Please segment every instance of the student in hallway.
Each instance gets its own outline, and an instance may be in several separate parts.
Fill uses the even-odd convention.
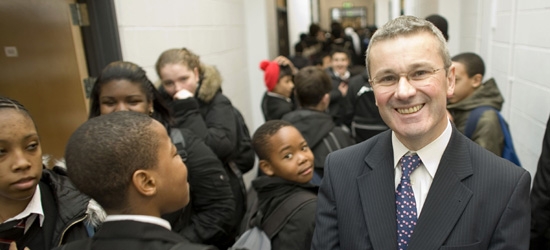
[[[90,237],[101,222],[104,216],[100,207],[87,196],[79,192],[69,180],[64,169],[57,167],[48,170],[42,163],[42,151],[41,142],[36,126],[27,109],[17,101],[0,96],[0,249],[5,250],[9,249],[9,244],[15,241],[20,250],[26,247],[33,249],[50,249],[69,242]]]
[[[364,141],[384,131],[390,129],[383,120],[377,107],[373,89],[369,81],[368,73],[365,70],[363,73],[354,76],[350,79],[349,84],[348,92],[346,96],[346,102],[344,112],[344,124],[350,129],[350,133],[357,143]]]
[[[291,196],[300,192],[305,192],[316,195],[318,189],[309,183],[313,175],[313,155],[307,143],[298,130],[289,123],[281,120],[273,120],[265,123],[256,130],[253,137],[253,147],[260,160],[259,166],[266,175],[257,178],[252,182],[252,186],[256,190],[258,198],[258,212],[262,214],[264,219],[271,215],[277,206]],[[305,250],[310,248],[314,227],[316,204],[316,200],[299,208],[283,227],[278,234],[271,238],[272,250],[301,249]]]
[[[293,100],[293,94],[294,86],[293,77],[296,70],[291,62],[286,57],[280,56],[275,59],[276,60],[270,61],[265,60],[260,63],[260,67],[264,72],[264,83],[267,89],[262,99],[261,106],[265,121],[280,119],[285,114],[296,109],[296,105]]]
[[[456,76],[455,90],[452,96],[448,100],[447,108],[453,117],[453,120],[458,130],[464,133],[468,119],[473,110],[479,107],[488,106],[495,109],[483,112],[480,117],[470,138],[476,143],[497,155],[500,157],[504,146],[504,137],[497,112],[501,110],[504,100],[494,79],[492,78],[484,82],[485,65],[481,57],[477,54],[468,52],[457,55],[451,59],[455,68]]]
[[[210,247],[202,246],[187,242],[185,238],[172,231],[169,222],[159,216],[181,209],[189,203],[189,186],[187,182],[187,169],[166,130],[162,124],[145,114],[134,112],[114,112],[109,114],[90,119],[78,128],[69,139],[66,149],[65,156],[69,177],[78,189],[96,200],[104,208],[108,215],[100,229],[92,238],[68,244],[58,249],[69,250],[95,249],[214,249]]]
[[[213,66],[202,63],[199,56],[186,48],[165,50],[157,60],[155,67],[161,82],[161,92],[174,114],[177,126],[190,129],[206,143],[223,163],[229,178],[235,201],[235,213],[230,222],[234,226],[225,242],[218,241],[218,248],[226,248],[232,245],[237,234],[239,224],[243,217],[246,210],[246,191],[242,176],[244,170],[249,170],[253,167],[255,160],[254,153],[250,147],[245,153],[238,147],[240,142],[239,133],[240,129],[233,105],[227,96],[222,93],[222,78],[218,70]]]
[[[353,76],[349,70],[350,61],[348,51],[338,47],[335,47],[330,53],[330,67],[326,71],[330,77],[332,81],[332,89],[330,93],[330,104],[328,110],[334,121],[338,126],[342,125],[343,121],[343,117],[342,117],[345,112],[345,98],[347,94],[349,85],[349,78]]]
[[[285,115],[282,119],[290,122],[299,130],[307,142],[314,155],[315,174],[312,181],[313,184],[319,185],[323,176],[324,170],[325,159],[328,154],[339,149],[355,144],[349,133],[345,131],[340,127],[336,126],[332,118],[326,111],[330,102],[330,98],[329,94],[332,87],[331,81],[325,71],[315,66],[310,66],[300,70],[295,78],[296,86],[296,97],[301,105],[300,109],[291,112]]]

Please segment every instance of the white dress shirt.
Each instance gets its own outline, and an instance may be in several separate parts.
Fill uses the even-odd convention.
[[[3,222],[4,223],[15,220],[19,220],[28,217],[25,222],[25,228],[24,233],[26,233],[38,216],[40,224],[39,222],[40,227],[42,227],[44,220],[44,215],[43,208],[41,202],[41,196],[40,189],[39,185],[37,185],[33,196],[31,200],[27,206],[22,212],[15,216]]]
[[[416,202],[418,218],[420,216],[422,208],[424,204],[434,177],[436,173],[443,154],[450,140],[453,129],[449,121],[447,126],[443,133],[435,140],[418,151],[414,151],[410,150],[397,139],[394,132],[392,132],[392,140],[395,169],[395,189],[399,185],[402,174],[400,159],[408,152],[416,153],[420,158],[422,162],[418,168],[413,171],[410,178]]]
[[[128,220],[141,222],[153,224],[161,226],[169,230],[171,230],[171,226],[169,222],[159,217],[150,216],[144,215],[108,215],[105,220],[104,222],[113,221],[124,221]]]

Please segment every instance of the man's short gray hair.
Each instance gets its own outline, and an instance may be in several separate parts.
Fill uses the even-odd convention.
[[[391,39],[398,37],[421,33],[422,32],[427,32],[434,35],[439,42],[439,52],[443,60],[445,69],[448,69],[452,64],[446,41],[440,30],[427,20],[412,16],[401,16],[388,22],[381,28],[376,31],[370,40],[369,46],[366,53],[366,59],[367,71],[370,77],[369,66],[370,59],[369,57],[371,48],[378,42]]]

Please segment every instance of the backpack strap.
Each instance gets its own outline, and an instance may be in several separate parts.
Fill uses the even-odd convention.
[[[323,140],[324,145],[325,145],[329,152],[329,153],[342,148],[333,132],[332,131],[328,133],[328,134]],[[331,146],[331,144],[327,138],[330,138],[333,146]]]
[[[267,217],[264,221],[261,226],[262,229],[270,239],[277,234],[294,214],[300,209],[306,205],[316,200],[317,196],[310,192],[306,191],[302,191],[293,194],[287,198],[274,210],[272,214]]]
[[[171,128],[173,129],[170,129],[170,137],[177,150],[178,153],[181,157],[184,162],[187,160],[188,155],[185,149],[186,145],[185,140],[182,133],[179,129],[175,128]]]
[[[494,110],[496,111],[498,116],[500,117],[499,113],[493,108],[489,106],[481,106],[472,110],[467,120],[466,126],[464,131],[464,135],[471,139],[471,138],[479,120],[479,119],[484,112],[488,110]]]
[[[472,110],[472,111],[467,120],[467,123],[465,128],[464,135],[471,139],[476,127],[479,119],[483,112],[489,110],[493,110],[496,112],[499,122],[504,138],[504,143],[503,150],[500,157],[507,159],[517,165],[521,167],[521,164],[517,155],[514,148],[513,142],[509,128],[507,123],[502,116],[499,111],[489,106],[482,106]]]

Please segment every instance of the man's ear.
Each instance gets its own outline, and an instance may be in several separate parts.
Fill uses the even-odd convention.
[[[274,173],[271,165],[268,161],[264,160],[260,160],[259,162],[259,166],[263,173],[267,175],[268,176],[273,176]]]
[[[472,77],[473,80],[472,87],[477,88],[482,85],[482,80],[483,76],[481,74],[477,74]]]
[[[135,171],[133,175],[132,176],[132,184],[138,193],[139,193],[144,196],[152,196],[156,194],[157,190],[157,183],[155,178],[153,174],[149,171],[144,169],[140,169],[140,170]]]
[[[447,84],[448,82],[447,91],[447,99],[452,97],[454,93],[455,85],[456,81],[456,77],[455,66],[453,65],[451,65],[448,71],[447,78]]]

